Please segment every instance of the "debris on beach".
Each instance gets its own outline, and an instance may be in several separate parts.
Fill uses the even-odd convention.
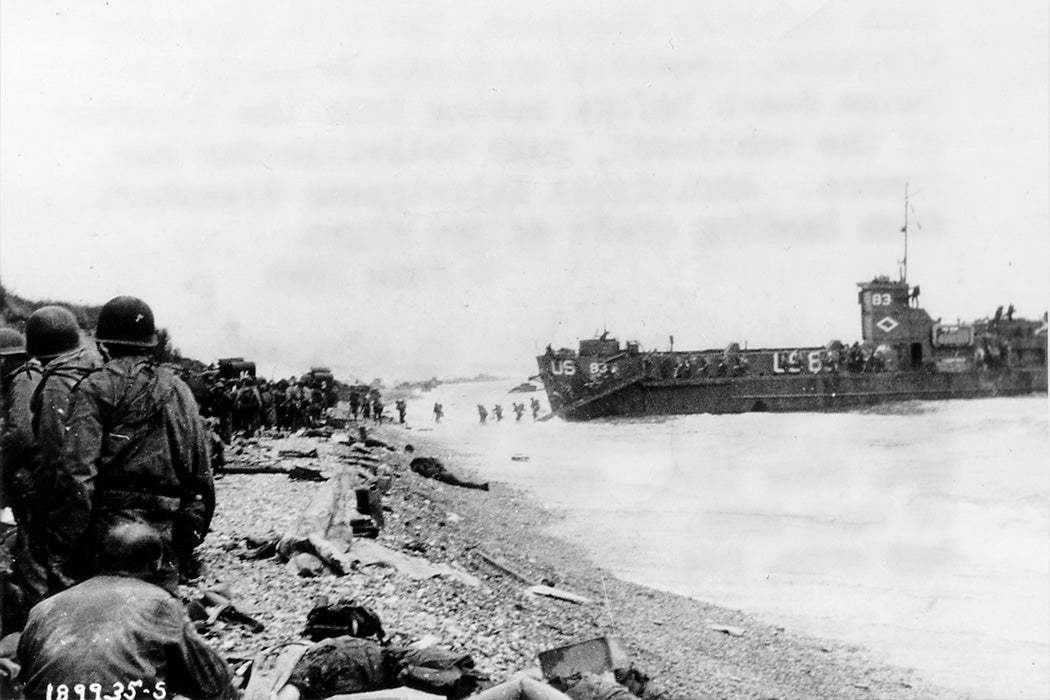
[[[410,461],[410,469],[422,476],[455,486],[489,491],[489,483],[479,483],[462,480],[450,473],[438,459],[430,457],[416,457]]]
[[[526,589],[529,594],[552,598],[578,604],[589,604],[593,602],[591,599],[571,592],[544,585],[536,585]]]
[[[713,631],[721,632],[730,636],[741,637],[744,635],[744,629],[737,626],[728,625],[717,623],[707,624],[707,628]]]
[[[659,698],[658,688],[648,681],[642,691],[636,664],[677,691],[668,697],[769,695],[774,687],[783,698],[829,697],[828,688],[844,689],[842,696],[857,700],[865,692],[850,686],[859,676],[803,673],[801,666],[766,672],[761,669],[799,648],[792,639],[749,624],[747,636],[728,643],[706,627],[736,620],[694,601],[684,601],[618,581],[605,579],[570,546],[558,544],[534,528],[539,515],[508,488],[487,493],[447,488],[437,475],[450,473],[434,448],[413,432],[413,451],[392,431],[378,433],[371,448],[362,440],[261,436],[252,444],[239,440],[230,451],[236,468],[271,468],[272,473],[230,474],[216,482],[222,504],[204,548],[202,589],[223,580],[235,584],[237,605],[266,627],[260,633],[220,615],[201,631],[235,667],[247,700],[274,700],[307,650],[326,639],[351,638],[404,650],[414,643],[472,657],[478,673],[501,683],[480,680],[473,696],[484,700],[593,700],[597,698]],[[619,638],[622,651],[629,642],[632,655],[555,682],[544,675],[536,655],[582,640]],[[361,700],[449,697],[404,686],[366,691]],[[294,481],[287,474],[297,466],[318,472],[328,481]],[[906,696],[881,680],[870,683],[883,698]],[[279,457],[281,449],[309,455],[316,448],[317,456]],[[738,654],[746,653],[748,673],[741,672]],[[418,673],[434,678],[443,671],[425,668]],[[831,669],[844,661],[820,662]],[[365,537],[363,526],[375,528]]]

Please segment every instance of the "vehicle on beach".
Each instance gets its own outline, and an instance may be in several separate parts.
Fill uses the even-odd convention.
[[[251,361],[247,361],[242,357],[232,357],[230,358],[222,358],[217,361],[218,373],[222,379],[240,379],[246,377],[250,377],[254,378],[256,375],[256,367],[255,363]]]

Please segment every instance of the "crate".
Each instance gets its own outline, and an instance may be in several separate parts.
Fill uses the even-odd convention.
[[[556,678],[566,678],[576,674],[600,674],[629,666],[629,658],[619,638],[613,637],[601,637],[540,652],[539,659],[543,675],[548,680]]]

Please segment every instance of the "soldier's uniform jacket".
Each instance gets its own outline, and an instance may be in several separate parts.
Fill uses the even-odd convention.
[[[65,421],[67,417],[71,394],[78,383],[99,365],[97,356],[80,347],[49,360],[35,382],[28,376],[18,391],[25,392],[33,385],[31,396],[23,406],[11,406],[21,425],[19,443],[28,439],[28,446],[14,466],[12,489],[16,516],[19,522],[13,569],[24,597],[22,603],[26,609],[59,588],[49,583],[46,553],[46,525],[59,464],[61,460]],[[25,425],[27,407],[29,424],[27,432]]]
[[[200,699],[236,697],[225,661],[198,636],[180,601],[161,588],[133,578],[105,575],[96,577],[55,595],[34,608],[19,641],[20,678],[25,684],[25,698],[78,697],[73,691],[76,686],[102,685],[102,692],[124,697],[161,698],[176,695]]]
[[[45,365],[42,376],[31,398],[32,430],[34,441],[34,471],[31,488],[39,502],[34,502],[32,507],[38,512],[51,510],[45,500],[54,488],[56,474],[61,461],[65,435],[65,428],[72,393],[80,382],[100,365],[96,356],[89,353],[86,348],[78,348],[51,360]]]
[[[28,477],[32,470],[31,466],[33,438],[30,402],[42,375],[42,368],[37,360],[29,360],[4,379],[6,389],[1,410],[2,415],[0,453],[0,465],[3,475],[4,501],[11,506],[18,522],[25,523],[25,500]]]
[[[210,466],[208,437],[190,388],[169,369],[141,357],[123,357],[112,360],[82,381],[71,403],[63,459],[56,490],[56,503],[48,524],[48,564],[66,586],[84,578],[90,564],[83,553],[95,551],[99,537],[119,522],[138,521],[152,525],[164,542],[164,556],[158,576],[151,580],[173,591],[177,583],[178,553],[190,551],[203,540],[214,510],[214,484]]]

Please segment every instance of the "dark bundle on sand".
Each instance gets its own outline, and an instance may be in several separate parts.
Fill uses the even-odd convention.
[[[462,480],[447,471],[438,459],[429,457],[418,457],[411,460],[410,465],[412,471],[422,476],[453,485],[462,487],[489,491],[489,483],[477,483]]]

